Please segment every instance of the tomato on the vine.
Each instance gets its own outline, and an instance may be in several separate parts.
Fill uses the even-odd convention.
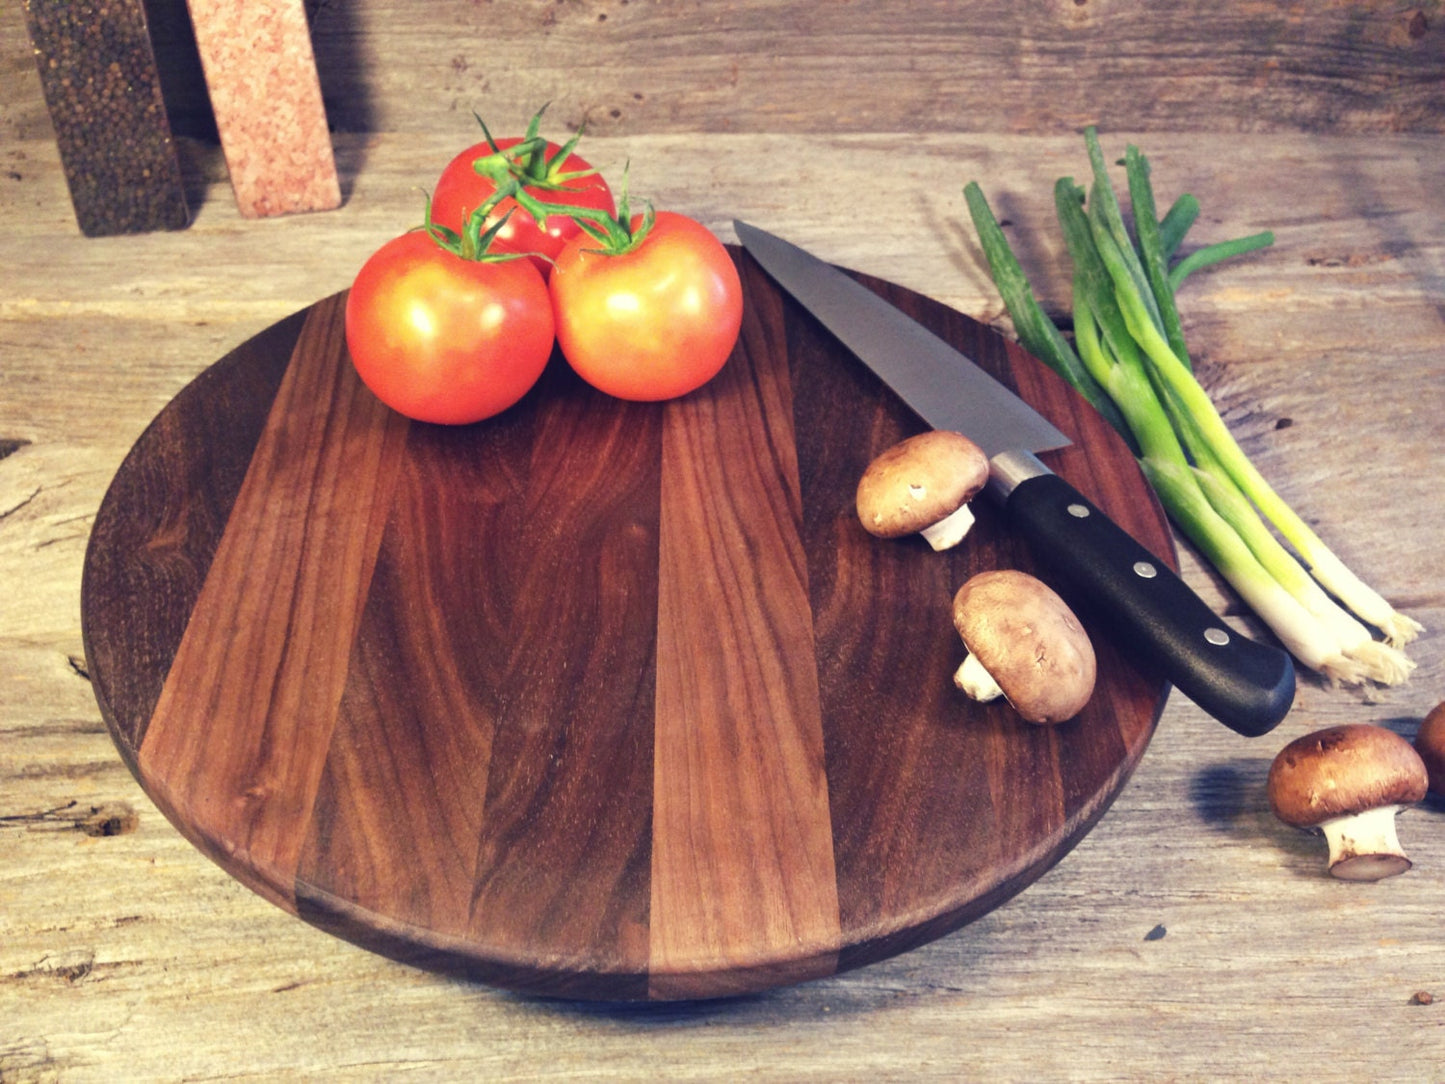
[[[530,259],[468,259],[444,247],[426,231],[415,231],[389,241],[366,261],[351,287],[346,306],[346,337],[351,358],[362,381],[388,406],[418,421],[464,425],[495,415],[521,399],[540,377],[554,345],[554,325],[546,283]]]
[[[585,232],[569,242],[558,256],[549,282],[558,342],[565,358],[583,379],[605,393],[628,400],[657,401],[684,395],[710,380],[725,364],[739,336],[743,303],[739,274],[725,246],[699,222],[672,211],[627,218],[624,199],[624,220],[612,223],[616,253],[601,251],[608,246]]]
[[[539,254],[532,258],[545,277],[550,271],[551,261],[580,229],[575,219],[564,213],[546,214],[548,205],[562,205],[613,214],[617,208],[606,180],[573,150],[578,138],[560,146],[537,135],[541,112],[533,118],[525,136],[484,140],[459,153],[444,169],[432,194],[431,221],[461,234],[466,218],[496,194],[499,188],[514,182],[519,194],[505,196],[485,217],[488,226],[507,218],[496,235],[494,247],[502,251]]]

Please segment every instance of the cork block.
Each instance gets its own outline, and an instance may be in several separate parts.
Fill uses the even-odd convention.
[[[245,217],[260,217],[336,208],[342,201],[303,0],[249,0],[241,5],[229,0],[188,0],[200,57],[237,205]]]
[[[86,236],[103,236],[183,228],[190,222],[182,175],[164,104],[142,0],[26,0],[27,21],[42,85],[78,225]]]

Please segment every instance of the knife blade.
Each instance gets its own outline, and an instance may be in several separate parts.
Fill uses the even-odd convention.
[[[1173,686],[1213,717],[1243,736],[1258,736],[1272,731],[1293,705],[1295,672],[1289,654],[1234,632],[1169,568],[1036,457],[1039,453],[1067,446],[1071,441],[1039,413],[960,352],[840,269],[761,229],[735,219],[734,228],[743,247],[761,267],[931,427],[962,432],[982,447],[990,460],[990,480],[985,492],[1003,507],[1010,529],[1024,536],[1044,563],[1086,598],[1124,648],[1149,658]]]

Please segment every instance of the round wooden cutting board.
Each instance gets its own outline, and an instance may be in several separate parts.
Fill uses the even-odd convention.
[[[1101,816],[1145,751],[1168,688],[1131,659],[1081,612],[1100,656],[1097,692],[1080,717],[1052,730],[1022,723],[1005,704],[972,704],[950,682],[964,652],[949,621],[952,594],[973,572],[1004,566],[1044,573],[989,506],[961,548],[938,555],[917,538],[885,543],[864,533],[853,513],[854,486],[869,459],[922,423],[743,255],[736,255],[747,295],[742,339],[722,374],[697,393],[666,404],[621,403],[585,387],[557,356],[524,402],[499,417],[461,429],[412,423],[384,408],[358,381],[346,355],[341,294],[267,329],[210,367],[161,411],[121,466],[94,523],[83,580],[84,642],[99,704],[124,760],[173,824],[233,876],[302,919],[387,955],[529,993],[592,999],[677,999],[729,995],[828,975],[890,956],[944,934],[1009,899],[1060,859]],[[1035,405],[1076,442],[1045,460],[1171,566],[1175,557],[1165,520],[1124,445],[1053,373],[979,323],[893,285],[862,281],[943,335]]]

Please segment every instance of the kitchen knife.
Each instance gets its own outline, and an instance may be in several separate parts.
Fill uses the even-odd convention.
[[[990,458],[990,481],[985,491],[1004,507],[1009,527],[1027,538],[1042,560],[1083,594],[1127,649],[1148,657],[1174,686],[1208,713],[1243,736],[1258,736],[1271,731],[1291,708],[1295,691],[1294,668],[1288,653],[1251,640],[1228,628],[1199,597],[1158,559],[1037,458],[1037,453],[1066,446],[1071,442],[1037,412],[965,356],[847,274],[783,240],[743,222],[734,221],[738,238],[758,264],[933,428],[960,431],[979,444]]]

